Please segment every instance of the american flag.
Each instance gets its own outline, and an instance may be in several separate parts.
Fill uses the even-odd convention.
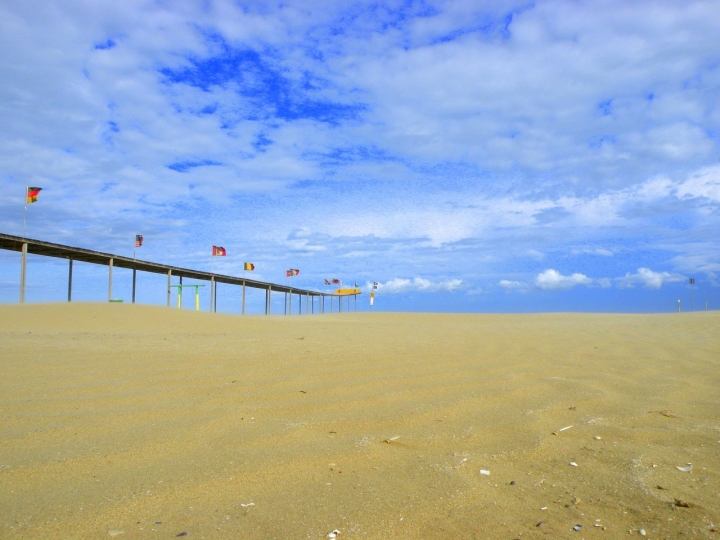
[[[141,235],[136,235],[135,238],[135,245],[134,243],[135,248],[141,247],[143,243],[143,236]]]

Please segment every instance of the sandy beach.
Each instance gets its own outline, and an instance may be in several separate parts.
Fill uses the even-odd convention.
[[[324,539],[335,529],[338,539],[583,538],[720,538],[720,312],[648,315],[551,314],[527,315],[464,315],[363,313],[305,316],[241,317],[147,306],[73,303],[0,306],[0,538],[83,539],[195,538],[200,539]]]

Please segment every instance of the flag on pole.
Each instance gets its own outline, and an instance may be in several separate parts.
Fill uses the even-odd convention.
[[[289,269],[287,270],[286,271],[286,277],[292,277],[297,275],[301,272],[297,269]]]
[[[333,278],[331,283],[334,284],[342,284],[342,283],[339,279]]]
[[[246,262],[244,264],[244,270],[249,271],[254,271],[255,267],[256,266],[252,263]]]
[[[356,281],[354,284],[355,289],[356,288],[358,288],[358,285]]]
[[[324,284],[327,285],[331,285],[331,281],[327,279],[324,279]]]
[[[379,283],[377,282],[373,282],[373,290],[377,290],[379,285]]]
[[[44,188],[36,187],[29,187],[28,185],[26,193],[26,204],[31,204],[37,202],[37,200],[39,193]]]
[[[141,235],[136,235],[135,238],[135,242],[134,247],[137,248],[142,246],[143,242],[143,236]]]
[[[224,247],[214,246],[213,244],[212,249],[212,256],[226,256],[226,250]]]

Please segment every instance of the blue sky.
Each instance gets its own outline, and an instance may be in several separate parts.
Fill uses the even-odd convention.
[[[714,1],[645,1],[231,2],[31,2],[10,0],[0,4],[0,231],[21,235],[25,185],[44,187],[38,202],[28,208],[27,236],[130,255],[135,233],[145,236],[140,258],[209,270],[211,244],[226,246],[228,257],[214,262],[217,270],[240,276],[244,260],[254,262],[256,279],[285,283],[284,269],[300,268],[295,285],[323,290],[323,278],[380,285],[376,309],[473,312],[580,311],[669,311],[692,302],[687,278],[696,277],[695,305],[720,309],[720,4]],[[33,301],[61,300],[65,290],[64,264],[35,257],[31,265],[28,297]],[[16,302],[19,277],[17,253],[0,253],[0,302]],[[103,300],[105,270],[100,268],[80,268],[84,298]],[[138,299],[163,303],[162,285],[145,276]],[[236,291],[224,291],[218,308],[234,312]],[[127,275],[117,275],[117,296],[129,299]]]

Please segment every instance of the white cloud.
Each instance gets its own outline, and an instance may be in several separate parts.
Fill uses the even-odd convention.
[[[677,274],[673,274],[666,272],[657,272],[653,271],[648,268],[642,267],[634,274],[628,273],[623,277],[615,279],[619,287],[624,288],[631,288],[638,284],[648,289],[660,289],[664,283],[680,282],[685,280],[684,276]]]
[[[505,279],[499,281],[499,286],[509,290],[520,290],[527,289],[528,285],[526,283],[518,281],[504,280]]]
[[[720,166],[715,166],[702,169],[690,175],[688,179],[679,185],[677,189],[677,196],[682,198],[687,197],[704,197],[720,203]]]
[[[588,286],[594,283],[592,279],[580,273],[574,273],[568,276],[565,276],[553,269],[549,269],[537,275],[535,282],[538,287],[545,290],[564,289],[569,289],[575,286],[580,285]]]
[[[440,282],[434,282],[420,277],[416,277],[412,280],[408,279],[396,278],[383,283],[379,283],[378,288],[378,292],[393,294],[398,294],[410,292],[453,292],[461,287],[464,282],[460,279],[456,279]]]

